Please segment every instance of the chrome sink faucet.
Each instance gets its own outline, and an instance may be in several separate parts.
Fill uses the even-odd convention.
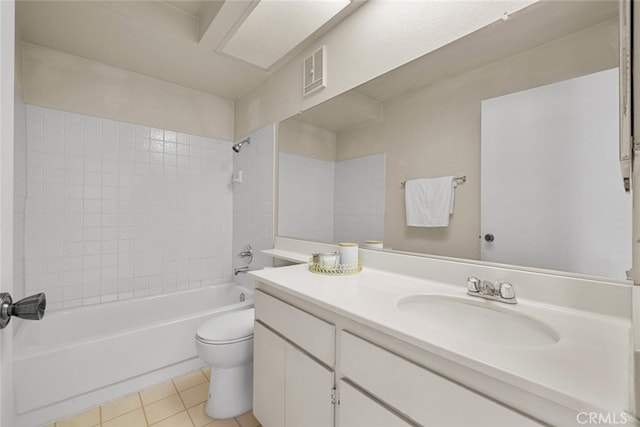
[[[476,277],[468,277],[467,282],[467,294],[473,296],[481,297],[486,299],[493,300],[510,304],[514,304],[517,303],[514,287],[508,282],[494,282],[486,280],[481,280]]]

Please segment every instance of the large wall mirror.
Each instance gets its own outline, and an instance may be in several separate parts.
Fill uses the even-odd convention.
[[[483,261],[622,279],[631,267],[631,196],[624,190],[619,160],[619,14],[617,1],[549,1],[533,5],[468,36],[280,123],[279,138],[278,235],[325,242],[383,240],[385,249]],[[407,227],[404,181],[445,176],[467,177],[454,188],[454,209],[447,227]]]

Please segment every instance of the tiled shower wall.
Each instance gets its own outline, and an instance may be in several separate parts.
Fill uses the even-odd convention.
[[[233,267],[241,267],[246,266],[246,262],[238,257],[245,244],[251,244],[254,255],[253,260],[249,266],[251,270],[260,269],[266,266],[271,266],[273,262],[272,258],[261,253],[260,250],[273,248],[274,238],[274,203],[275,125],[270,125],[250,135],[251,143],[243,145],[240,153],[233,153],[234,175],[242,170],[243,183],[233,183],[233,238],[232,257]],[[236,276],[236,280],[246,285],[250,284],[243,272]]]
[[[230,182],[233,161],[230,142],[26,105],[27,191],[25,222],[25,257],[26,293],[46,292],[50,308],[69,307],[157,294],[220,283],[231,279],[232,210],[233,197]]]
[[[383,240],[384,232],[385,172],[385,154],[377,154],[334,163],[281,152],[279,158],[279,213],[278,234],[283,236],[329,242],[354,242],[361,243],[367,240]]]
[[[278,235],[327,242],[334,241],[334,191],[335,163],[282,152],[279,154]]]
[[[356,242],[361,243],[367,240],[384,240],[385,172],[385,154],[377,154],[336,162],[335,167],[334,218],[334,242]]]

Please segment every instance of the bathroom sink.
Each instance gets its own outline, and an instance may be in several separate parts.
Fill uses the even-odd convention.
[[[559,341],[559,336],[554,330],[542,322],[516,312],[517,308],[508,310],[498,305],[503,303],[440,295],[413,295],[402,298],[397,302],[397,308],[402,312],[407,314],[433,328],[470,340],[514,347],[535,347],[552,345]]]

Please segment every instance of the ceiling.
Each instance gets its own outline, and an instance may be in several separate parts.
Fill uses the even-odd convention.
[[[146,0],[142,1],[110,0],[88,1],[18,0],[16,4],[16,33],[19,40],[50,48],[232,100],[238,99],[354,10],[362,4],[362,0],[355,1],[337,16],[296,46],[280,50],[280,58],[267,69],[251,64],[242,58],[244,51],[236,49],[235,57],[221,51],[225,44],[245,23],[260,0]],[[269,34],[253,32],[254,39],[262,39]]]
[[[536,3],[509,16],[506,21],[499,21],[361,85],[354,89],[296,115],[293,119],[336,132],[340,132],[361,126],[381,118],[383,104],[438,81],[478,68],[571,34],[616,17],[618,13],[618,2],[606,0],[584,1],[545,1]]]
[[[162,3],[164,3],[178,9],[182,11],[187,14],[197,18],[202,13],[206,6],[209,2],[205,0],[193,0],[171,1],[167,0]]]

